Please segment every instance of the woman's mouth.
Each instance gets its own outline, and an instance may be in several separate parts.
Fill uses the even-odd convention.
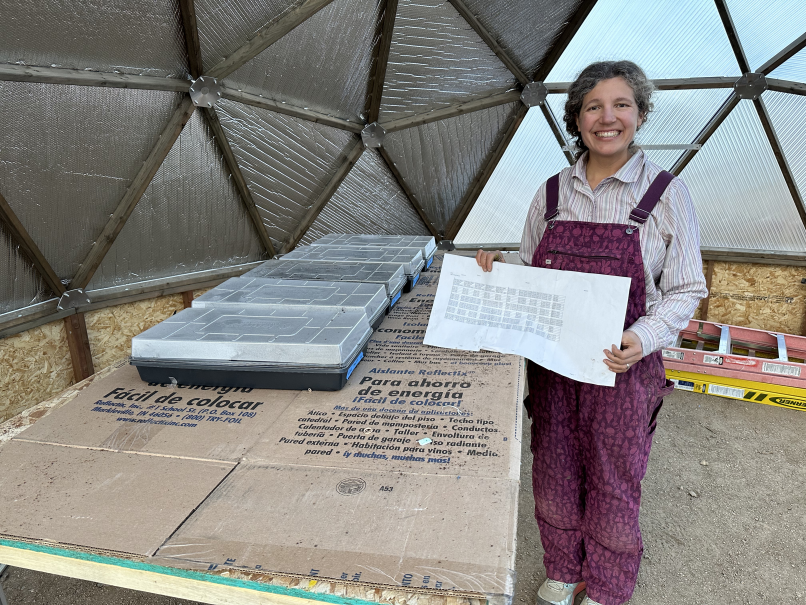
[[[610,130],[608,131],[599,131],[594,133],[597,138],[607,139],[611,139],[617,137],[621,132],[617,130]]]

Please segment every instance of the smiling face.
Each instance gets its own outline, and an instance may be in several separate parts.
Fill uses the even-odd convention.
[[[597,85],[584,97],[581,110],[576,122],[583,141],[590,151],[590,160],[626,163],[630,156],[629,146],[643,121],[643,117],[639,115],[638,107],[631,87],[622,76],[599,81]]]

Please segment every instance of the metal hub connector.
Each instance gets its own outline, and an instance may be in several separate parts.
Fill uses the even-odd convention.
[[[192,82],[189,92],[194,105],[202,107],[212,108],[221,97],[221,88],[217,79],[207,76],[202,76]]]
[[[543,82],[531,82],[525,86],[521,96],[521,100],[526,107],[530,108],[536,106],[542,105],[545,101],[549,92]]]
[[[761,73],[748,72],[742,75],[740,79],[734,84],[734,90],[737,96],[741,99],[748,99],[755,100],[759,98],[764,91],[768,89],[768,86],[765,75]]]
[[[91,303],[90,299],[83,289],[75,289],[67,291],[61,296],[57,306],[57,310],[64,310],[72,308],[76,308],[87,305]]]
[[[376,122],[373,123],[366,126],[361,133],[362,140],[366,148],[381,148],[386,133],[382,126],[381,126]]]

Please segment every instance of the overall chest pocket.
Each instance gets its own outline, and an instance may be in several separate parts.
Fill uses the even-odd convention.
[[[604,251],[571,249],[553,248],[548,250],[544,262],[544,268],[550,268],[568,270],[592,273],[603,273],[602,269],[607,265],[621,260],[621,256],[619,252]]]

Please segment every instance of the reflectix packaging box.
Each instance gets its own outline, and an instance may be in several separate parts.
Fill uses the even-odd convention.
[[[312,308],[269,308],[260,310],[248,306],[232,308],[196,308],[186,309],[134,338],[132,342],[132,362],[144,381],[166,384],[177,383],[200,385],[302,390],[338,390],[343,387],[362,358],[372,330],[363,311],[356,309]]]
[[[374,283],[334,282],[285,280],[281,279],[237,277],[229,280],[207,292],[193,301],[192,308],[212,308],[253,307],[257,309],[275,307],[287,309],[294,308],[302,308],[331,307],[345,309],[357,309],[363,311],[374,330],[380,324],[389,305],[389,301],[384,286]]]
[[[358,247],[364,247],[368,246],[390,248],[420,248],[424,259],[426,269],[431,266],[437,247],[435,238],[431,236],[391,235],[345,234],[329,234],[315,241],[310,245],[328,245]]]
[[[283,259],[268,261],[245,274],[243,277],[258,278],[273,278],[306,281],[311,280],[333,282],[343,282],[376,283],[384,285],[390,302],[390,307],[394,305],[400,297],[401,291],[408,281],[402,267],[391,266],[387,264],[354,262],[325,263],[316,261],[301,261],[287,260]]]
[[[335,246],[302,246],[281,257],[288,260],[301,260],[325,262],[331,263],[338,262],[364,262],[401,264],[408,279],[408,286],[404,288],[404,292],[408,292],[417,282],[421,271],[425,264],[419,248],[393,248],[365,247],[359,248]]]

